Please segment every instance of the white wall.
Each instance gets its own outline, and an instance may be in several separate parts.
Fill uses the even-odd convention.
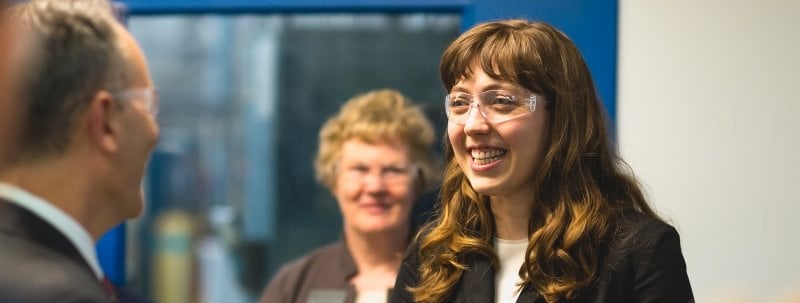
[[[679,230],[690,277],[698,302],[721,302],[735,295],[748,295],[756,302],[782,302],[789,293],[800,293],[800,0],[753,1],[620,0],[618,111],[619,142],[622,153],[646,187],[652,202]]]

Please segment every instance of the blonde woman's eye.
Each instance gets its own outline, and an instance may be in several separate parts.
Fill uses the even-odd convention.
[[[389,166],[391,167],[387,167],[383,170],[387,173],[392,174],[404,174],[406,173],[406,169],[401,167]]]
[[[360,173],[365,173],[369,172],[369,168],[367,166],[363,165],[354,165],[349,168],[349,171]]]

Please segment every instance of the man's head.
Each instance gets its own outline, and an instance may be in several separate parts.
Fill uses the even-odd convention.
[[[92,181],[94,189],[87,195],[108,212],[108,216],[121,220],[138,215],[142,210],[141,183],[148,156],[158,138],[158,128],[153,114],[158,102],[143,53],[133,38],[114,18],[109,3],[104,0],[34,0],[12,8],[12,19],[25,38],[17,72],[20,79],[14,95],[20,104],[20,119],[13,156],[13,167],[34,166],[52,162],[67,163],[85,168],[74,172]]]
[[[67,149],[78,118],[99,91],[113,92],[124,88],[132,74],[124,57],[127,50],[123,46],[122,31],[118,30],[107,5],[104,1],[55,1],[34,1],[20,5],[13,13],[14,21],[18,18],[24,35],[28,56],[20,67],[19,74],[24,79],[19,83],[18,98],[26,104],[24,116],[32,119],[26,119],[20,133],[19,160],[33,160],[61,154]]]

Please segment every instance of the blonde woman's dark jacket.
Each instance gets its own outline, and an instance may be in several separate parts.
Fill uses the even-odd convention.
[[[351,303],[355,302],[356,294],[355,287],[348,281],[358,273],[357,267],[343,239],[334,243],[319,248],[298,259],[283,266],[267,286],[260,300],[261,303]]]

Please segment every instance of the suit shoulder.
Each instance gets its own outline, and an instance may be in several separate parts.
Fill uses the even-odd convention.
[[[60,302],[84,301],[89,302],[104,302],[108,300],[99,283],[90,271],[68,257],[23,239],[12,237],[0,237],[3,244],[0,250],[0,264],[3,264],[3,270],[0,274],[0,298],[4,300],[11,298],[20,298],[30,302],[56,300]]]

